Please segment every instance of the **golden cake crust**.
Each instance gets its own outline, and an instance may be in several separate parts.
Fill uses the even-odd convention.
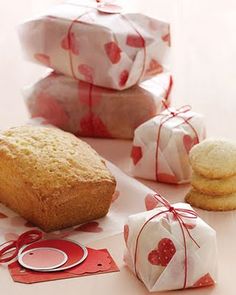
[[[70,134],[55,128],[49,128],[37,126],[22,126],[9,129],[9,130],[0,133],[0,163],[1,167],[0,178],[0,201],[19,213],[24,217],[47,231],[74,225],[86,221],[103,216],[107,213],[111,202],[112,195],[115,189],[115,180],[105,165],[104,161],[100,157],[89,145]]]

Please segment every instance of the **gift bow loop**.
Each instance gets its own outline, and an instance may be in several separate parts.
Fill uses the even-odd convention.
[[[41,231],[37,230],[29,230],[20,235],[17,240],[14,240],[8,241],[0,245],[0,255],[0,263],[5,263],[10,261],[15,258],[18,254],[20,249],[25,245],[26,245],[30,244],[39,240],[43,237],[43,233]],[[5,256],[6,254],[7,256],[7,257]]]
[[[169,212],[176,216],[184,218],[196,219],[198,217],[197,213],[193,210],[192,209],[180,208],[172,206],[167,200],[168,199],[163,198],[161,195],[155,194],[154,197],[158,202],[168,209]]]

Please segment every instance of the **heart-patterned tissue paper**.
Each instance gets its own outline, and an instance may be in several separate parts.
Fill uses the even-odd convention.
[[[42,16],[36,18],[25,22],[19,28],[19,34],[23,49],[26,56],[31,61],[45,65],[63,74],[95,85],[113,89],[122,90],[130,87],[142,81],[150,78],[164,71],[168,66],[170,38],[169,24],[149,17],[139,13],[128,13],[125,9],[120,13],[105,10],[94,0],[72,0],[53,7]]]
[[[171,205],[167,201],[160,203],[163,198],[157,195],[150,195],[146,196],[146,204],[148,208],[160,206],[149,211],[129,216],[128,220],[124,227],[124,237],[127,247],[124,258],[126,263],[130,269],[145,285],[150,292],[173,290],[198,287],[211,286],[215,284],[217,277],[217,259],[216,232],[208,224],[204,222],[188,204],[180,203]],[[153,203],[155,198],[156,204]]]
[[[78,136],[89,137],[116,138],[122,138],[126,139],[133,138],[135,128],[164,110],[164,106],[169,106],[170,102],[170,98],[169,94],[171,90],[172,80],[170,73],[164,73],[133,87],[123,91],[112,90],[100,87],[81,81],[76,80],[58,73],[53,72],[48,75],[31,86],[25,88],[23,92],[25,99],[26,105],[32,118],[40,117],[44,118],[46,122]]]
[[[179,109],[168,107],[160,114],[139,126],[135,131],[131,153],[131,164],[132,174],[137,177],[166,183],[177,184],[187,183],[190,182],[192,172],[189,160],[189,152],[194,145],[205,139],[206,134],[205,129],[205,125],[203,115],[192,111],[190,106],[185,106]]]

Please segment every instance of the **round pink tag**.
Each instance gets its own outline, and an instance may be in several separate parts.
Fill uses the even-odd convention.
[[[46,247],[41,247],[43,248],[34,248],[29,250],[22,253],[18,256],[18,262],[24,267],[29,269],[38,271],[43,270],[47,270],[57,268],[61,266],[67,262],[68,258],[66,254],[62,251],[58,249]]]
[[[97,5],[97,10],[104,13],[113,14],[121,13],[122,11],[122,7],[118,5],[114,4],[106,3],[101,3]]]

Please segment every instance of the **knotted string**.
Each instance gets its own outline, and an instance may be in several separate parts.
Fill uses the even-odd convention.
[[[155,214],[148,219],[142,226],[137,236],[136,241],[134,257],[134,268],[136,276],[141,280],[141,279],[138,274],[137,267],[137,261],[138,245],[141,234],[148,223],[155,218],[163,214],[167,213],[171,213],[178,222],[181,229],[182,237],[183,237],[184,251],[184,276],[183,289],[187,288],[186,287],[187,281],[188,268],[187,253],[187,249],[185,232],[188,232],[187,233],[191,240],[195,243],[198,248],[200,248],[199,244],[196,241],[192,236],[189,231],[183,219],[184,218],[192,219],[196,219],[198,216],[196,212],[190,209],[180,208],[173,207],[165,198],[160,195],[156,194],[154,196],[156,200],[166,208],[166,211],[165,209]]]
[[[73,59],[72,53],[70,49],[71,49],[72,40],[71,39],[71,32],[73,27],[76,23],[80,23],[80,19],[85,15],[90,13],[91,11],[95,9],[96,11],[96,7],[80,5],[78,5],[74,3],[67,3],[71,5],[85,7],[90,8],[89,11],[87,11],[73,19],[70,24],[67,31],[66,37],[68,41],[68,43],[69,51],[68,49],[69,58],[71,73],[74,79],[78,79],[76,75],[74,70]],[[146,47],[145,40],[141,33],[139,31],[134,25],[125,15],[121,14],[122,17],[137,34],[140,38],[142,42],[142,45],[144,53],[143,55],[144,57],[143,63],[140,75],[136,83],[136,84],[139,83],[139,82],[144,74],[145,69],[146,65]],[[104,2],[100,0],[96,0],[96,1],[98,4],[102,2]]]
[[[196,130],[189,121],[190,120],[194,117],[192,116],[187,117],[189,118],[185,118],[180,114],[184,114],[190,111],[191,110],[191,106],[187,105],[181,107],[181,108],[174,110],[168,107],[164,101],[162,101],[162,103],[166,111],[168,111],[167,115],[162,113],[157,116],[162,116],[158,130],[157,136],[156,153],[156,158],[155,156],[156,162],[156,181],[159,181],[158,170],[159,149],[161,135],[161,131],[164,124],[168,121],[176,117],[177,117],[183,120],[182,121],[179,125],[176,126],[179,126],[183,124],[186,124],[191,128],[195,135],[197,139],[197,143],[199,143],[199,138],[198,134]]]
[[[0,255],[0,263],[5,263],[10,261],[15,258],[18,254],[19,251],[22,246],[30,244],[37,241],[41,239],[43,235],[41,231],[35,230],[30,230],[20,235],[17,240],[11,240],[4,243],[0,245]],[[13,251],[14,252],[10,255],[4,258],[4,256],[8,254]]]

